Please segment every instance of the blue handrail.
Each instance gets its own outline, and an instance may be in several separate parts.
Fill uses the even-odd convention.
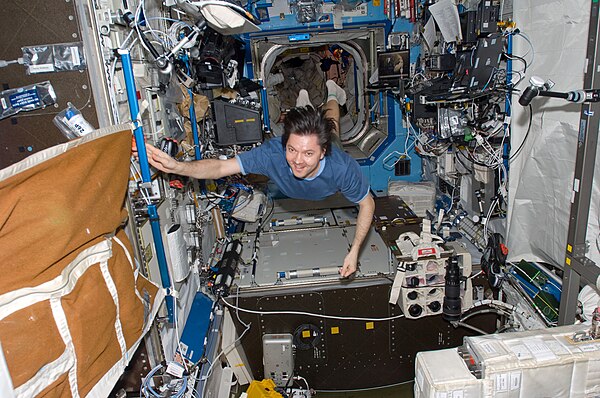
[[[121,59],[131,118],[135,127],[134,133],[142,178],[142,189],[150,188],[151,184],[151,175],[149,166],[140,114],[131,58],[129,51],[121,49],[118,52]],[[173,298],[170,294],[172,284],[168,269],[165,252],[157,209],[155,204],[149,203],[147,207],[158,262],[162,285],[169,293],[165,298],[169,322],[174,323]]]

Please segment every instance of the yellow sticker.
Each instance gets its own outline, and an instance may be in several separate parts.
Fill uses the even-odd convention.
[[[310,330],[306,330],[302,331],[302,337],[305,338],[309,338],[311,337],[311,333]]]
[[[568,256],[565,261],[567,265],[571,266],[569,265],[571,265],[571,260]]]
[[[572,247],[569,243],[567,246],[567,250],[568,252],[572,252]]]
[[[377,7],[379,7],[381,5],[380,0],[373,0],[373,5]]]
[[[374,322],[367,322],[366,325],[366,329],[369,330],[374,329]]]
[[[331,333],[332,335],[339,334],[339,327],[331,327]]]

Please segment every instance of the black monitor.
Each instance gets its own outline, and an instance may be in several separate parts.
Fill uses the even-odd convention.
[[[379,80],[401,79],[408,78],[410,73],[410,50],[397,50],[395,51],[390,51],[378,53],[378,62]]]

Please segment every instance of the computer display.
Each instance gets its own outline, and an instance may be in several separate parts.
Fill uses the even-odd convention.
[[[378,62],[379,80],[408,78],[410,73],[410,60],[409,56],[410,54],[409,50],[399,50],[384,52],[378,54]]]

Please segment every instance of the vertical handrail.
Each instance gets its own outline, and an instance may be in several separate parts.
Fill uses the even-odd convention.
[[[190,97],[190,104],[189,113],[194,144],[195,152],[195,160],[201,160],[202,158],[200,147],[200,143],[199,139],[196,114],[195,109],[194,99],[194,95],[192,89],[187,89]]]
[[[142,182],[141,189],[151,189],[151,179],[150,168],[147,155],[137,95],[130,53],[128,50],[120,49],[118,51],[121,59],[128,100],[129,109],[131,118],[134,125],[134,134],[142,178]],[[147,207],[159,269],[162,286],[167,289],[166,304],[169,322],[174,323],[173,298],[171,295],[172,286],[167,264],[165,252],[157,209],[155,204],[149,203]]]
[[[262,105],[263,119],[263,125],[266,131],[271,131],[269,112],[268,98],[267,89],[264,84],[264,81],[260,80],[259,79],[259,84],[263,85],[263,87],[260,92]]]
[[[505,100],[505,112],[504,127],[505,141],[503,147],[503,161],[505,169],[508,174],[509,168],[510,140],[507,140],[506,138],[509,132],[509,126],[511,115],[511,100],[513,90],[512,89],[512,53],[513,39],[512,33],[507,35],[507,69],[506,82],[508,89],[506,93]],[[505,178],[509,178],[506,175]]]
[[[188,92],[190,100],[189,114],[194,145],[195,160],[201,160],[202,156],[198,131],[197,116],[196,118],[194,95],[192,88],[188,88]],[[191,71],[190,65],[189,63],[189,59],[186,54],[183,58],[187,69],[189,74]]]

